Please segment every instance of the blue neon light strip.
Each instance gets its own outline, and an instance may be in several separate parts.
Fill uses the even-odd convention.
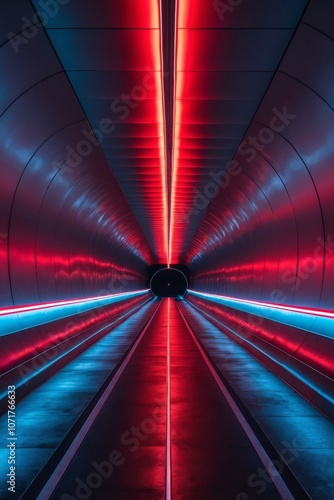
[[[191,307],[194,307],[201,314],[213,320],[215,324],[219,324],[229,331],[235,336],[239,338],[243,343],[246,343],[266,357],[280,366],[290,373],[304,384],[311,388],[314,391],[319,394],[327,400],[332,404],[334,404],[334,399],[328,394],[320,387],[316,386],[311,380],[311,379],[300,373],[296,370],[291,368],[284,363],[281,362],[272,355],[268,353],[263,349],[256,345],[248,339],[242,336],[236,331],[217,319],[201,309],[197,306],[191,303]]]
[[[222,305],[270,320],[326,337],[334,339],[334,311],[324,311],[317,309],[312,309],[301,307],[268,303],[264,302],[254,301],[194,291],[195,290],[188,290],[188,293]]]
[[[88,337],[63,352],[58,356],[42,366],[38,369],[34,370],[27,368],[28,375],[24,377],[21,377],[20,381],[15,384],[16,388],[17,388],[29,383],[33,378],[44,371],[49,368],[56,363],[62,358],[66,356],[71,352],[75,351],[79,347],[98,335],[106,327],[103,327],[93,332],[89,337]],[[107,326],[112,329],[114,325],[118,323],[127,319],[141,308],[142,304],[133,307],[132,309],[128,309],[127,312],[113,321]],[[0,394],[0,401],[7,396],[8,392],[7,390]],[[38,355],[34,357],[37,359]],[[24,370],[21,372],[24,373]],[[147,305],[147,301],[145,304]],[[53,347],[50,348],[53,349]]]
[[[35,305],[14,307],[0,310],[0,336],[11,334],[29,328],[34,327],[60,319],[82,313],[130,298],[148,293],[149,289],[116,294],[64,301],[55,302]]]

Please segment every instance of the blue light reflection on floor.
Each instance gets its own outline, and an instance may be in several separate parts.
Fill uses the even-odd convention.
[[[18,473],[17,490],[12,498],[21,498],[22,493],[52,454],[88,403],[130,346],[155,309],[154,299],[141,307],[129,318],[111,331],[88,349],[82,353],[17,404],[16,411],[18,418],[17,469]],[[0,477],[5,478],[8,471],[8,449],[0,449]],[[4,480],[0,484],[0,498],[9,498],[6,484]],[[8,418],[7,413],[0,417],[0,427],[4,429]]]
[[[311,309],[283,306],[239,299],[231,297],[228,297],[205,293],[192,290],[188,290],[188,293],[225,306],[251,314],[262,317],[266,319],[284,324],[289,326],[308,331],[312,333],[333,339],[334,337],[334,312],[317,311]]]
[[[11,308],[8,313],[3,310],[0,319],[0,336],[7,335],[22,330],[33,327],[67,317],[85,312],[97,308],[109,305],[135,296],[147,294],[149,292],[148,288],[143,290],[135,291],[123,293],[77,300],[77,301],[70,300],[51,304],[44,304],[40,306],[31,306],[31,309],[27,308],[22,308],[27,310],[20,310],[21,308],[17,308],[18,312],[15,311],[15,308]]]
[[[80,346],[85,344],[86,342],[99,335],[102,330],[106,329],[103,327],[97,330],[91,335],[80,342],[76,344],[71,348],[67,349],[54,359],[44,364],[38,369],[23,368],[22,371],[20,382],[16,384],[16,389],[26,384],[29,384],[30,380],[34,378],[34,377],[47,369],[51,366],[56,363],[62,358],[66,356],[71,352],[77,350]],[[112,329],[116,323],[123,320],[129,316],[133,314],[141,308],[144,310],[142,305],[136,305],[133,309],[127,310],[127,312],[113,321],[109,324],[109,328]],[[0,393],[0,400],[6,397],[7,391],[3,392],[5,393]],[[23,376],[24,372],[27,375]],[[35,357],[38,359],[38,356]]]
[[[181,305],[182,310],[198,338],[220,370],[236,392],[282,457],[287,459],[287,463],[293,472],[306,489],[311,498],[318,499],[334,498],[334,427],[333,422],[324,416],[312,406],[276,375],[272,373],[259,361],[218,328],[210,321],[203,317],[203,310],[194,310],[194,304],[185,302]],[[251,498],[261,498],[254,488],[254,494]],[[263,497],[268,498],[265,493]]]
[[[285,363],[280,362],[277,358],[265,351],[248,339],[242,336],[235,330],[231,328],[224,323],[220,321],[216,318],[207,313],[194,304],[191,304],[191,306],[202,314],[214,321],[214,322],[222,325],[225,330],[227,330],[240,339],[244,344],[249,344],[254,350],[254,348],[264,356],[269,359],[273,362],[282,367],[296,378],[315,392],[319,394],[328,401],[332,404],[334,404],[334,399],[327,393],[319,387],[314,384],[311,379],[303,374],[299,373],[296,369],[291,368]]]

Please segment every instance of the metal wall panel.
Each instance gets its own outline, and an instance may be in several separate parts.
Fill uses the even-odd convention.
[[[101,138],[101,146],[111,169],[121,186],[152,248],[155,259],[162,263],[167,263],[167,199],[165,146],[161,56],[162,50],[160,45],[162,21],[159,14],[160,9],[159,2],[146,0],[137,5],[128,0],[123,2],[119,0],[90,2],[83,3],[74,0],[67,5],[45,26],[51,41],[64,67],[83,108],[91,124]],[[104,133],[101,129],[101,121],[109,121],[108,130]],[[120,136],[127,140],[126,146],[116,140]],[[151,144],[149,150],[144,151],[147,141]],[[34,2],[37,9],[39,2]]]
[[[85,297],[105,293],[115,293],[145,286],[147,265],[152,264],[152,253],[147,241],[107,164],[106,160],[48,38],[29,2],[8,3],[1,8],[2,34],[6,40],[0,51],[2,86],[0,105],[0,144],[1,154],[0,173],[1,177],[0,194],[1,205],[0,222],[0,306],[37,303],[76,297]],[[21,38],[8,39],[5,34],[10,31]],[[23,23],[30,21],[30,31],[24,29]],[[55,21],[57,16],[49,14],[49,19]],[[65,6],[57,5],[59,12]]]
[[[189,265],[192,275],[192,288],[207,293],[287,306],[294,305],[300,313],[300,328],[293,328],[287,324],[249,314],[211,302],[207,299],[189,296],[188,300],[214,316],[236,332],[235,340],[243,345],[307,398],[326,412],[330,405],[323,397],[329,387],[334,368],[333,354],[332,323],[328,322],[328,335],[320,329],[320,321],[327,311],[333,312],[334,274],[334,130],[333,93],[334,83],[333,60],[334,48],[333,31],[328,20],[334,17],[334,2],[311,1],[300,24],[244,137],[217,195],[212,200],[184,257],[184,263]],[[309,395],[302,386],[305,379],[313,381],[313,389]],[[312,330],[306,326],[313,309],[319,315],[313,319]],[[278,361],[274,362],[264,354],[275,355]]]
[[[333,74],[332,55],[334,44],[328,37],[302,22],[294,36],[234,159],[234,168],[241,172],[231,176],[227,186],[223,184],[217,197],[213,199],[185,256],[185,263],[191,267],[194,277],[195,288],[211,292],[253,299],[332,309],[334,268],[333,249],[334,172],[333,167],[334,153]],[[310,19],[307,10],[304,18]]]

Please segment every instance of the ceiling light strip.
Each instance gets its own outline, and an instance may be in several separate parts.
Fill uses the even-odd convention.
[[[169,245],[169,201],[168,178],[167,149],[166,115],[165,100],[164,77],[164,68],[163,45],[162,1],[160,0],[159,5],[159,22],[160,44],[160,77],[161,87],[163,122],[164,145],[163,158],[163,164],[161,169],[163,200],[163,210],[164,226],[163,230],[164,234],[164,250],[166,261],[169,267],[170,262]]]
[[[179,4],[178,0],[175,1],[174,43],[173,73],[173,105],[172,128],[172,147],[171,170],[171,184],[170,207],[169,239],[169,253],[171,261],[174,262],[173,255],[173,248],[175,228],[175,220],[176,188],[176,182],[177,168],[175,154],[175,129],[176,107],[176,95],[177,73],[177,61],[178,39],[178,18]]]

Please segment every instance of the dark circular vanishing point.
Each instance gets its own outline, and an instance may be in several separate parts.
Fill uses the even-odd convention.
[[[188,282],[186,276],[182,272],[177,269],[173,268],[163,268],[155,273],[151,279],[150,286],[152,293],[157,297],[175,297],[184,296],[187,290],[188,286]]]

